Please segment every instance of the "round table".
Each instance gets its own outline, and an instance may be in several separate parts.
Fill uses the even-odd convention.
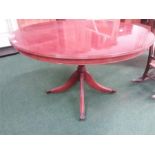
[[[80,81],[80,120],[84,120],[85,118],[84,88],[84,81],[91,87],[103,93],[115,93],[116,91],[110,88],[108,88],[96,82],[87,70],[85,65],[94,64],[103,64],[114,63],[118,62],[123,61],[137,57],[150,47],[153,43],[155,38],[152,32],[140,26],[134,25],[132,24],[122,23],[117,20],[58,20],[56,21],[51,21],[43,23],[35,24],[21,28],[14,32],[10,36],[10,41],[14,48],[22,54],[29,57],[45,62],[63,64],[77,65],[77,70],[73,73],[69,79],[64,85],[52,89],[46,92],[49,93],[57,93],[62,92],[67,90],[71,87],[78,81]]]

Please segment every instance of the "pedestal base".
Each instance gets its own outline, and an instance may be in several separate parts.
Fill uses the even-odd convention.
[[[73,86],[76,82],[80,81],[80,120],[84,120],[86,116],[85,111],[84,94],[84,81],[91,87],[103,93],[115,93],[116,91],[110,88],[105,87],[96,82],[89,73],[86,69],[84,65],[79,65],[77,68],[77,69],[71,76],[67,82],[63,85],[52,89],[48,91],[47,90],[47,94],[52,93],[59,93],[67,90]]]

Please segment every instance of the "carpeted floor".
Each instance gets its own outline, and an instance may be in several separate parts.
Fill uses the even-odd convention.
[[[87,114],[87,120],[80,122],[79,119],[79,86],[78,84],[65,93],[48,95],[44,92],[51,88],[62,84],[67,80],[71,73],[75,70],[76,66],[67,66],[44,63],[30,59],[20,55],[16,55],[3,58],[0,59],[0,135],[11,135],[9,134],[17,135],[25,134],[32,135],[48,134],[73,135],[104,134],[155,134],[155,101],[151,97],[154,90],[155,81],[149,81],[139,84],[132,84],[131,79],[138,77],[143,71],[146,61],[147,56],[146,54],[132,60],[120,63],[105,65],[93,65],[88,67],[89,72],[93,74],[95,79],[102,84],[117,89],[117,93],[113,94],[102,94],[92,89],[85,85],[85,90],[86,94],[85,99]]]

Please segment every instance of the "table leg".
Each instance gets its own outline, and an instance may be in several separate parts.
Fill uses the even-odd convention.
[[[153,44],[149,49],[149,53],[147,62],[144,72],[142,76],[136,79],[132,80],[132,82],[137,83],[139,83],[150,79],[149,74],[148,73],[151,68],[151,65],[150,65],[152,58],[153,52],[154,54],[154,49]]]
[[[84,96],[84,73],[80,73],[80,120],[84,120],[85,118],[85,109]]]
[[[89,86],[103,93],[115,93],[116,91],[110,88],[108,88],[96,82],[90,74],[86,71],[85,76],[85,80]]]
[[[75,71],[71,76],[66,83],[61,86],[59,86],[50,90],[46,92],[47,94],[52,93],[58,93],[63,92],[67,90],[73,86],[79,79],[79,75],[78,71]]]

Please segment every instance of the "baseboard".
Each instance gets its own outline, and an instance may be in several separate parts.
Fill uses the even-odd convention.
[[[14,55],[19,53],[12,47],[10,46],[8,47],[4,47],[0,48],[0,58],[3,57]]]

